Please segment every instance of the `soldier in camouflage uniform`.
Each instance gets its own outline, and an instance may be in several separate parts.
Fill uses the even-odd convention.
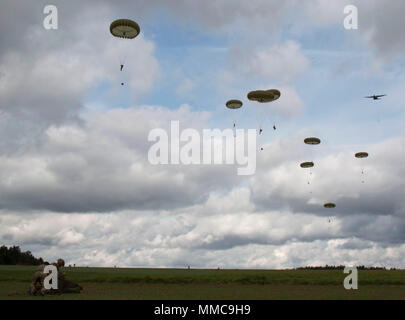
[[[63,259],[59,259],[56,263],[51,264],[57,267],[58,273],[58,289],[45,289],[44,285],[44,281],[47,275],[43,272],[46,265],[49,265],[49,262],[39,266],[33,277],[32,282],[29,288],[29,294],[34,295],[41,294],[42,296],[46,294],[65,293],[80,293],[83,288],[78,284],[73,282],[66,279],[64,273],[59,271],[60,268],[64,267],[65,263]]]

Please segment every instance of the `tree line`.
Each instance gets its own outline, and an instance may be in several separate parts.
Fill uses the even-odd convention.
[[[6,247],[5,245],[0,247],[0,265],[39,265],[44,263],[43,259],[41,258],[38,259],[34,257],[30,251],[22,252],[19,246]]]
[[[341,265],[336,266],[330,265],[332,266],[327,265],[325,266],[311,266],[299,267],[295,269],[298,270],[344,270],[345,268],[345,266]],[[355,267],[359,270],[386,270],[386,268],[384,267],[367,267],[363,265]],[[391,268],[391,270],[395,270],[395,268]]]

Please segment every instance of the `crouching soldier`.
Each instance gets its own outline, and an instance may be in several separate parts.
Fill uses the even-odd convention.
[[[47,294],[68,293],[80,293],[83,288],[78,284],[74,282],[70,281],[66,279],[64,273],[59,269],[64,267],[65,263],[63,259],[59,259],[56,263],[51,264],[56,267],[57,271],[58,287],[57,289],[46,289],[44,285],[44,281],[48,274],[44,273],[45,266],[50,264],[48,263],[39,266],[33,277],[32,282],[29,288],[29,294],[34,295],[40,294],[43,295]]]
[[[41,290],[44,288],[44,280],[46,276],[42,271],[36,271],[34,275],[33,276],[32,281],[29,288],[29,294],[31,295],[35,295],[40,294],[44,295],[44,291]]]

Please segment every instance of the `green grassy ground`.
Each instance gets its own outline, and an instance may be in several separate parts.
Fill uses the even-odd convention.
[[[81,294],[67,294],[55,296],[39,297],[32,297],[27,294],[28,285],[36,267],[18,266],[0,266],[0,299],[172,299],[405,299],[405,271],[387,271],[383,270],[373,271],[359,270],[359,290],[344,290],[343,285],[343,279],[347,276],[341,271],[334,270],[328,271],[296,270],[218,270],[154,269],[88,268],[63,268],[68,279],[79,283],[85,288]]]

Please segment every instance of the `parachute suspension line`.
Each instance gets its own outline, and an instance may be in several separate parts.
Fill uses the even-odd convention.
[[[127,52],[126,50],[128,42],[128,39],[122,38],[118,38],[118,43],[120,50],[120,51],[117,55],[120,68],[120,71],[123,71],[123,67],[124,68],[127,56]]]
[[[257,134],[257,141],[260,151],[263,151],[264,149],[262,145],[261,146],[262,131],[263,131],[260,127],[259,130]]]
[[[254,107],[259,109],[257,110],[256,114],[256,118],[258,125],[258,129],[259,135],[262,135],[264,129],[263,129],[265,125],[266,115],[267,113],[266,106],[260,105]]]
[[[309,192],[311,195],[313,190],[312,179],[312,167],[310,167],[309,169],[308,180]]]
[[[127,39],[120,38],[119,41],[121,42],[122,46],[124,52],[119,55],[120,73],[120,78],[122,87],[126,81],[125,80],[126,73],[124,70],[125,63],[126,61],[127,53],[125,49],[127,47],[126,42],[127,44]],[[125,32],[124,33],[125,35]]]
[[[120,66],[122,66],[122,68],[123,68],[126,63],[128,53],[125,49],[125,48],[124,49],[124,54],[123,52],[120,56]],[[122,42],[126,45],[123,47],[128,47],[126,42]],[[123,41],[125,40],[123,39],[122,39]],[[122,71],[122,69],[120,70]]]
[[[235,112],[238,112],[235,110],[231,110],[233,111],[232,116],[233,130],[234,136],[236,139],[236,117]]]
[[[264,149],[261,144],[262,139],[263,140],[262,138],[263,128],[261,124],[259,125],[258,136],[258,143],[260,147],[260,150],[263,151]]]

